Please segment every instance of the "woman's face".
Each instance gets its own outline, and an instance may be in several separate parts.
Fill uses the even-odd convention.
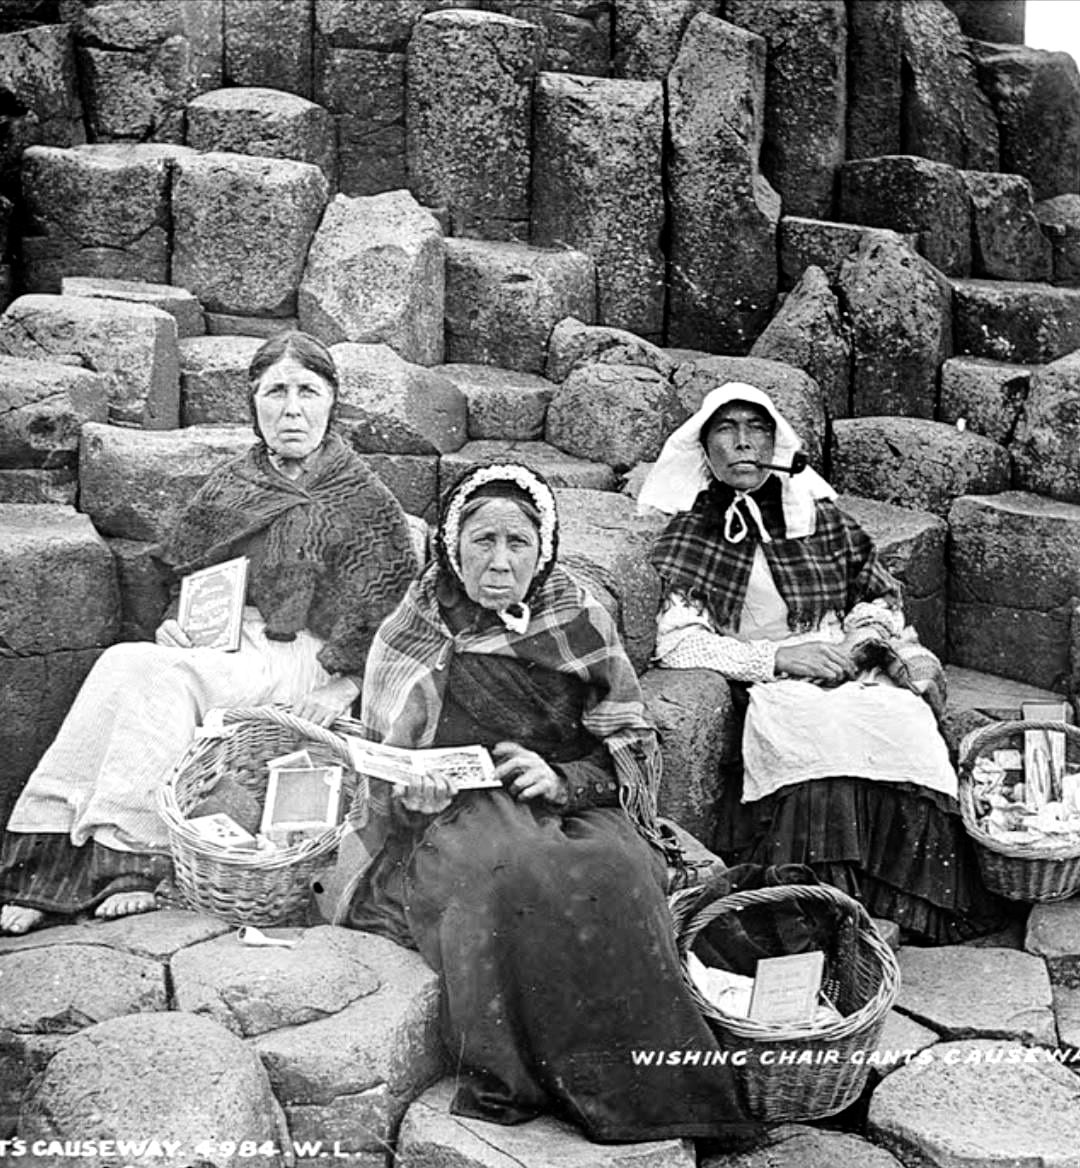
[[[273,453],[288,459],[302,459],[318,448],[324,438],[335,397],[333,387],[318,374],[307,368],[290,355],[285,355],[261,375],[254,396],[254,406],[259,430],[267,446]]]
[[[719,409],[711,419],[706,442],[706,453],[714,474],[723,482],[737,490],[746,491],[753,490],[765,480],[770,471],[761,469],[760,463],[772,463],[775,440],[775,426],[768,413],[756,405],[742,402],[732,402]]]
[[[507,499],[491,499],[469,516],[462,524],[459,541],[459,561],[465,590],[470,599],[485,608],[501,611],[525,598],[535,573],[539,556],[539,532],[515,503]]]

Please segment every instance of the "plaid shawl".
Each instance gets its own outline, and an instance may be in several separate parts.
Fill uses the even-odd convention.
[[[557,565],[531,599],[529,625],[523,634],[499,626],[452,635],[441,617],[437,596],[439,565],[429,567],[378,631],[369,656],[364,681],[361,719],[370,738],[416,749],[433,743],[442,708],[451,653],[504,655],[573,675],[588,683],[592,696],[581,721],[586,729],[603,742],[614,760],[623,805],[645,839],[669,850],[656,825],[656,801],[662,769],[654,728],[646,721],[639,682],[608,613]]]
[[[788,622],[793,632],[814,631],[830,611],[841,618],[859,601],[885,597],[900,601],[900,587],[881,562],[868,534],[829,499],[817,499],[814,532],[798,539],[786,539],[779,481],[772,475],[754,494],[772,542],[763,542],[749,513],[743,515],[750,531],[739,544],[724,540],[722,518],[736,492],[717,480],[699,494],[691,510],[675,515],[653,546],[650,557],[667,594],[678,590],[709,612],[718,630],[737,630],[756,547],[761,546],[775,583],[789,610]]]
[[[398,602],[415,573],[416,563],[403,511],[389,491],[338,436],[330,434],[301,480],[289,480],[274,470],[261,444],[213,472],[186,508],[160,557],[180,576],[243,553],[254,538],[263,541],[248,586],[248,599],[261,611],[269,638],[289,641],[304,628],[326,641],[318,660],[331,673],[360,673],[376,627]]]

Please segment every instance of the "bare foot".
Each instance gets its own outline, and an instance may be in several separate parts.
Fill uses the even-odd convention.
[[[35,928],[44,920],[45,913],[35,909],[14,905],[5,905],[0,908],[0,933],[15,934],[24,934]]]
[[[131,892],[114,894],[106,898],[96,909],[94,915],[102,919],[113,919],[153,911],[157,908],[155,893],[148,891]]]

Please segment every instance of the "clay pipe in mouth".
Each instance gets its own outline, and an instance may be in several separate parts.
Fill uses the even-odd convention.
[[[756,465],[761,469],[773,470],[794,475],[800,473],[808,467],[809,463],[808,457],[803,451],[798,451],[793,454],[791,465],[787,466],[776,464],[757,463]]]

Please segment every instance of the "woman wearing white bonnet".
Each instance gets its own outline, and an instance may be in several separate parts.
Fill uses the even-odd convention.
[[[657,663],[666,668],[711,668],[731,680],[738,705],[745,705],[742,770],[726,775],[714,848],[730,863],[802,863],[923,941],[949,943],[998,927],[1001,903],[983,889],[956,802],[957,782],[935,720],[943,694],[940,665],[905,624],[899,585],[884,567],[868,534],[835,504],[835,492],[806,462],[798,436],[767,395],[749,384],[728,383],[708,393],[697,413],[670,436],[640,492],[639,508],[673,516],[650,554],[664,589],[658,622]]]

